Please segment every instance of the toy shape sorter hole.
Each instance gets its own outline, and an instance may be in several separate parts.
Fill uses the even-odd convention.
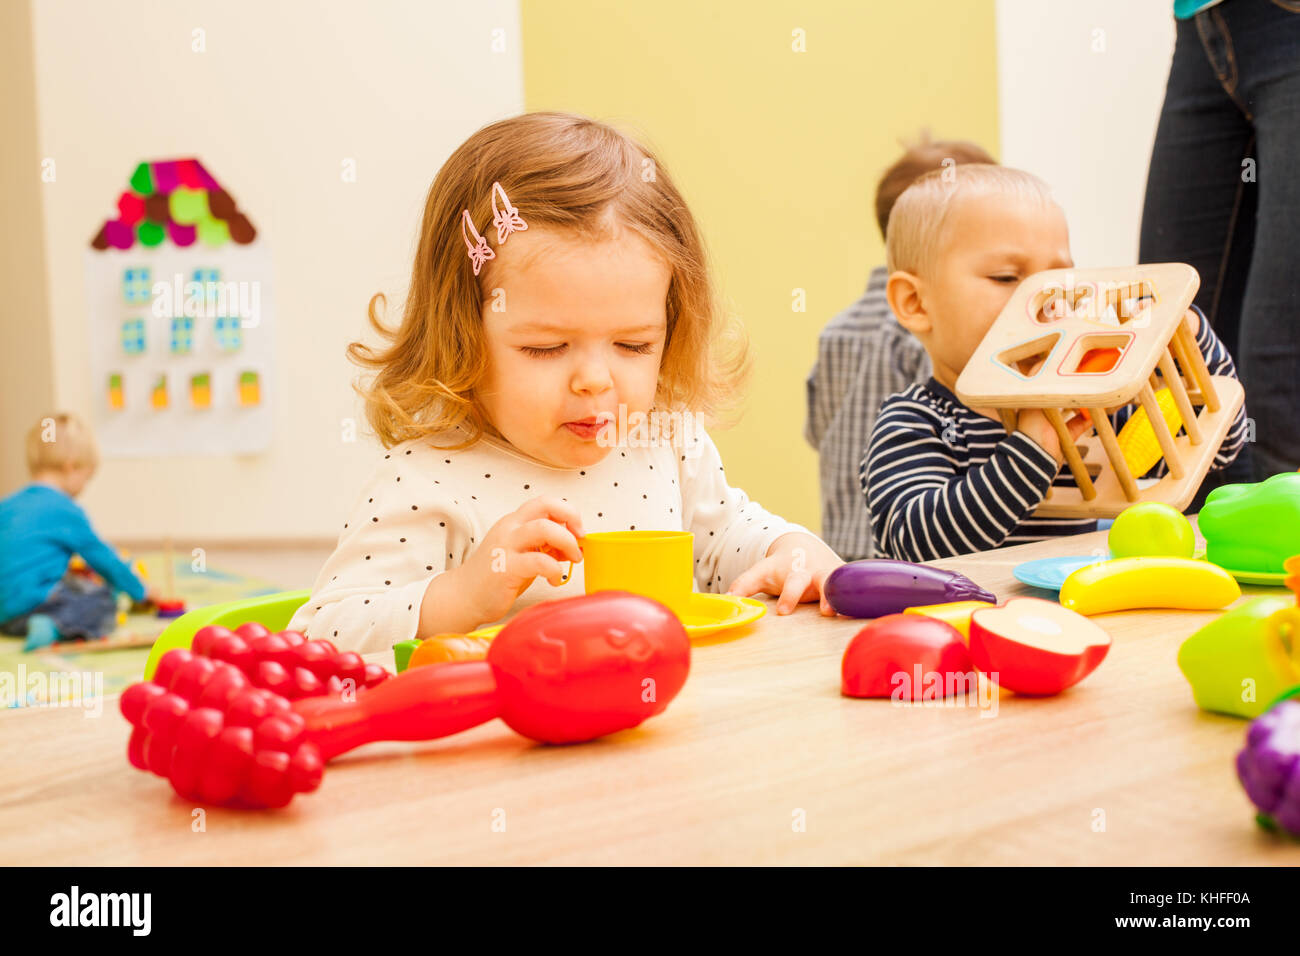
[[[1035,377],[1044,367],[1061,339],[1060,333],[1053,333],[1013,345],[998,354],[996,360],[1002,367],[1018,375],[1025,380]]]
[[[1235,377],[1210,375],[1196,343],[1188,311],[1200,281],[1195,269],[1179,262],[1084,270],[1050,270],[1028,277],[1017,288],[957,380],[956,393],[969,407],[997,408],[1005,428],[1014,430],[1020,409],[1041,408],[1058,435],[1076,487],[1054,487],[1035,513],[1040,516],[1114,517],[1135,501],[1158,501],[1182,510],[1192,499],[1244,402],[1244,391]],[[1147,470],[1163,458],[1168,474],[1141,490],[1135,473],[1105,411],[1133,403],[1143,409],[1160,454]],[[1077,413],[1088,414],[1097,441],[1071,440],[1066,422]],[[1076,374],[1091,351],[1123,348],[1107,371],[1101,361],[1090,374]],[[1162,413],[1161,400],[1171,401],[1179,419]],[[1051,334],[1040,335],[1045,316],[1050,318]],[[1058,351],[1067,358],[1059,363],[1052,358]]]
[[[1105,375],[1115,370],[1121,365],[1134,337],[1133,332],[1088,333],[1079,336],[1069,348],[1060,364],[1061,373],[1067,375]]]

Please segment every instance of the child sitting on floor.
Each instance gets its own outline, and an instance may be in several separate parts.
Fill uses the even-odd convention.
[[[886,246],[889,302],[900,323],[920,339],[931,359],[934,377],[885,400],[861,465],[873,529],[882,556],[919,562],[1096,529],[1095,519],[1033,516],[1052,484],[1073,485],[1056,432],[1040,409],[1021,410],[1014,433],[1006,433],[995,409],[969,409],[953,394],[957,378],[1021,280],[1037,272],[1072,267],[1065,216],[1042,181],[1024,171],[973,163],[924,175],[903,193],[890,216]],[[1191,309],[1197,344],[1212,375],[1236,375],[1232,360],[1199,311]],[[1232,463],[1246,439],[1244,407],[1214,459],[1215,470]],[[1110,416],[1117,431],[1134,411],[1130,404]],[[1090,426],[1078,415],[1068,425],[1074,438]],[[1150,474],[1163,475],[1163,460]]]
[[[720,359],[714,346],[721,320],[697,225],[663,165],[646,149],[612,127],[568,113],[533,113],[494,123],[471,136],[440,169],[428,195],[402,324],[391,333],[379,324],[372,300],[370,321],[392,340],[380,350],[354,344],[351,355],[378,373],[364,392],[369,418],[386,449],[345,523],[338,544],[290,626],[348,650],[377,651],[414,637],[473,630],[533,601],[583,594],[581,563],[566,580],[564,561],[582,562],[579,540],[590,530],[689,530],[694,536],[695,582],[699,590],[747,595],[762,591],[778,596],[778,614],[821,597],[822,581],[841,561],[817,536],[766,511],[726,481],[717,448],[702,428],[677,428],[735,393],[741,362]],[[653,413],[667,414],[672,437],[626,426]]]
[[[73,501],[92,477],[99,461],[91,429],[77,416],[65,413],[48,416],[29,431],[26,450],[31,483],[0,501],[0,633],[27,637],[24,650],[36,649],[63,640],[99,638],[113,630],[116,618],[116,590],[125,591],[134,600],[156,602],[157,597],[95,532],[85,512]],[[107,583],[92,584],[68,571],[69,561],[75,553]]]

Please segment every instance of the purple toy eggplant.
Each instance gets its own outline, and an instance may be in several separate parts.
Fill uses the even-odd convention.
[[[1300,699],[1283,699],[1254,720],[1247,730],[1245,747],[1238,753],[1236,762],[1239,779],[1247,794],[1260,812],[1259,822],[1266,827],[1278,827],[1300,838]]]
[[[834,570],[825,582],[825,595],[830,605],[840,614],[858,618],[876,618],[901,612],[910,607],[964,601],[984,601],[996,604],[997,598],[961,574],[924,565],[885,559],[866,559],[845,564]]]

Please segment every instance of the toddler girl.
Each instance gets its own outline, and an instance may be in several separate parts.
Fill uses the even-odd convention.
[[[388,343],[378,350],[354,342],[348,354],[376,373],[362,390],[369,420],[386,450],[343,526],[337,546],[290,626],[349,650],[378,651],[409,638],[476,629],[536,601],[584,594],[582,575],[580,540],[592,531],[649,529],[693,532],[696,590],[778,596],[778,614],[820,597],[825,576],[842,562],[817,536],[768,512],[726,481],[716,446],[698,423],[736,393],[745,361],[743,346],[721,354],[721,321],[697,225],[663,167],[648,150],[609,126],[567,113],[531,113],[486,126],[453,152],[428,193],[403,321],[392,332],[381,325],[373,298],[368,317]]]

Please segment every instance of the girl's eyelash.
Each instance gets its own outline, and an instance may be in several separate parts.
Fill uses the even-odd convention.
[[[539,357],[553,357],[567,349],[567,344],[551,347],[542,347],[522,346],[521,350],[529,355]],[[654,350],[654,345],[650,343],[631,344],[627,343],[619,343],[620,347],[628,351],[640,354],[651,354]]]

